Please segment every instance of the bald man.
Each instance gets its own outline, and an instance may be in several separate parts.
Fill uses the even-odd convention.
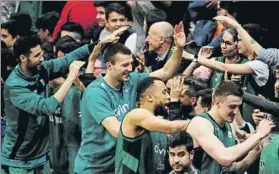
[[[173,34],[173,30],[174,30],[171,24],[167,22],[159,22],[155,23],[150,27],[146,41],[148,44],[148,51],[152,51],[157,53],[158,57],[156,58],[154,63],[153,61],[150,68],[152,72],[153,71],[157,70],[163,67],[164,65],[170,57],[172,53],[173,49],[170,48],[172,48],[173,38],[172,39]]]

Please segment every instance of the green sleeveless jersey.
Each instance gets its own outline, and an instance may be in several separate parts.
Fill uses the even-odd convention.
[[[265,147],[263,149],[261,153],[260,159],[260,163],[259,174],[279,174],[279,134],[271,134],[270,143]]]
[[[152,142],[151,138],[150,133],[149,131],[146,131],[142,134],[134,138],[129,138],[124,136],[121,127],[118,136],[116,149],[115,164],[115,173],[120,174],[147,174],[149,173],[147,172],[152,170],[153,157],[152,159]]]
[[[195,149],[195,153],[193,161],[194,166],[195,166],[200,173],[201,174],[215,174],[228,173],[229,169],[229,167],[223,166],[210,156],[200,147]],[[211,116],[207,113],[203,113],[199,115],[197,115],[204,118],[210,121],[212,124],[214,128],[214,135],[223,143],[225,147],[230,147],[236,144],[236,141],[229,123],[225,123],[225,125],[223,128],[219,126]]]
[[[213,74],[210,81],[210,87],[213,88],[214,88],[224,80],[224,72],[217,70],[216,69],[213,73]],[[243,64],[247,62],[248,62],[247,58],[241,57],[241,59],[236,63],[239,64]],[[225,57],[218,57],[217,56],[216,61],[223,62],[224,64],[225,60]]]

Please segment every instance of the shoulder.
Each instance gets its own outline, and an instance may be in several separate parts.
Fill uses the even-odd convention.
[[[28,82],[24,79],[19,76],[13,71],[10,75],[5,82],[4,86],[7,87],[24,87],[28,86]]]
[[[201,116],[198,115],[194,117],[190,122],[187,128],[187,133],[188,131],[191,135],[191,133],[195,133],[207,131],[212,131],[213,133],[214,128],[211,122],[207,119]]]
[[[92,97],[92,100],[95,100],[93,99],[99,96],[104,96],[108,91],[107,87],[105,83],[102,79],[98,78],[100,79],[97,79],[89,84],[86,89],[84,93],[84,96],[87,97]]]

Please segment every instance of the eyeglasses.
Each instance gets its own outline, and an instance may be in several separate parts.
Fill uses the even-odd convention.
[[[228,41],[221,40],[221,44],[225,44],[226,47],[230,47],[234,45],[236,45],[236,43],[231,43]]]

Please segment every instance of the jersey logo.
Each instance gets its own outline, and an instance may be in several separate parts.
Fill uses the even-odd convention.
[[[121,115],[122,113],[122,115],[126,114],[129,110],[129,105],[127,104],[122,104],[124,105],[119,105],[117,109],[114,110],[114,113],[117,117]]]

